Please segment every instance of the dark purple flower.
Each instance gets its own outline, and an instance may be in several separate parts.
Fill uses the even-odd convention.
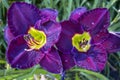
[[[72,12],[70,17],[69,20],[68,20],[61,22],[62,28],[62,30],[59,41],[57,43],[57,47],[61,53],[63,58],[65,58],[67,62],[68,59],[69,66],[68,64],[67,66],[65,62],[66,61],[63,61],[63,65],[66,65],[65,68],[63,69],[69,69],[75,65],[75,64],[80,67],[83,68],[90,70],[96,71],[100,71],[103,70],[104,67],[107,59],[107,53],[110,53],[115,52],[120,50],[120,36],[118,36],[119,33],[117,34],[109,32],[107,29],[110,23],[110,15],[107,9],[105,8],[97,8],[89,11],[85,10],[87,9],[83,7],[77,9]],[[73,56],[71,57],[66,57],[66,55]],[[70,61],[71,59],[71,63]]]
[[[50,72],[55,73],[60,73],[62,70],[63,69],[60,57],[59,56],[58,52],[54,46],[54,45],[58,40],[59,35],[61,31],[61,27],[59,23],[57,22],[56,21],[57,14],[58,14],[56,10],[48,9],[38,9],[34,6],[30,4],[22,2],[16,2],[12,4],[8,11],[8,24],[5,29],[5,38],[7,42],[8,46],[6,54],[7,60],[11,67],[16,68],[24,69],[29,68],[37,64],[40,64],[41,66],[42,67]]]

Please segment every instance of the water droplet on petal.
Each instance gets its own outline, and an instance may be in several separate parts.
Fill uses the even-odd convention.
[[[100,35],[97,35],[98,38]]]
[[[68,60],[65,60],[65,62],[68,62]]]
[[[82,13],[77,13],[80,15]]]
[[[92,26],[93,25],[96,23],[92,22]]]
[[[106,26],[107,25],[102,26],[105,28]]]

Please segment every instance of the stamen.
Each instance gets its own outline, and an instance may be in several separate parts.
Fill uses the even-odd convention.
[[[38,49],[37,50],[44,46],[46,42],[46,36],[44,32],[42,31],[37,30],[32,27],[31,27],[29,31],[28,30],[28,34],[24,36],[25,41],[26,41],[28,46],[29,46],[30,49],[25,49],[26,51],[30,51],[34,49]]]
[[[40,41],[38,41],[34,39],[33,40],[33,41],[35,44],[40,45]]]
[[[30,48],[32,49],[23,49],[26,51],[31,51],[35,49]]]
[[[80,46],[80,48],[85,48],[88,43],[88,40],[85,40],[85,37],[83,40],[79,42]]]

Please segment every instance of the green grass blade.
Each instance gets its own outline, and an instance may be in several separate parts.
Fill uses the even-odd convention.
[[[74,69],[71,71],[76,71],[83,72],[87,74],[95,76],[101,80],[108,80],[106,77],[99,73],[87,70],[83,69]]]

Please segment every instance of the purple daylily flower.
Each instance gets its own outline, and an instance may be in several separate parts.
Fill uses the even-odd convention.
[[[5,38],[7,42],[8,46],[6,54],[8,56],[6,57],[8,62],[11,66],[11,67],[16,68],[24,69],[29,68],[37,64],[40,64],[41,66],[42,67],[50,72],[55,73],[60,73],[62,70],[62,63],[58,52],[54,46],[54,45],[58,40],[59,35],[61,31],[61,27],[59,23],[57,22],[56,21],[57,14],[58,14],[56,10],[48,9],[39,9],[32,5],[24,2],[16,2],[12,4],[8,11],[8,24],[5,29]]]
[[[66,61],[67,60],[68,60],[67,64],[64,69],[69,69],[75,65],[76,65],[82,68],[89,69],[87,70],[99,71],[103,70],[107,59],[107,53],[111,53],[113,52],[120,51],[120,36],[118,36],[119,32],[118,34],[114,34],[108,31],[107,29],[110,23],[110,15],[107,9],[105,8],[98,8],[88,11],[87,12],[86,8],[82,7],[83,8],[78,8],[74,10],[71,14],[70,19],[65,21],[61,22],[62,30],[59,41],[57,43],[57,47],[61,53],[63,58],[64,58],[64,56]],[[72,57],[65,57],[67,55],[72,56]],[[65,65],[66,64],[64,60],[63,65]],[[68,61],[72,60],[71,61],[71,62]]]

